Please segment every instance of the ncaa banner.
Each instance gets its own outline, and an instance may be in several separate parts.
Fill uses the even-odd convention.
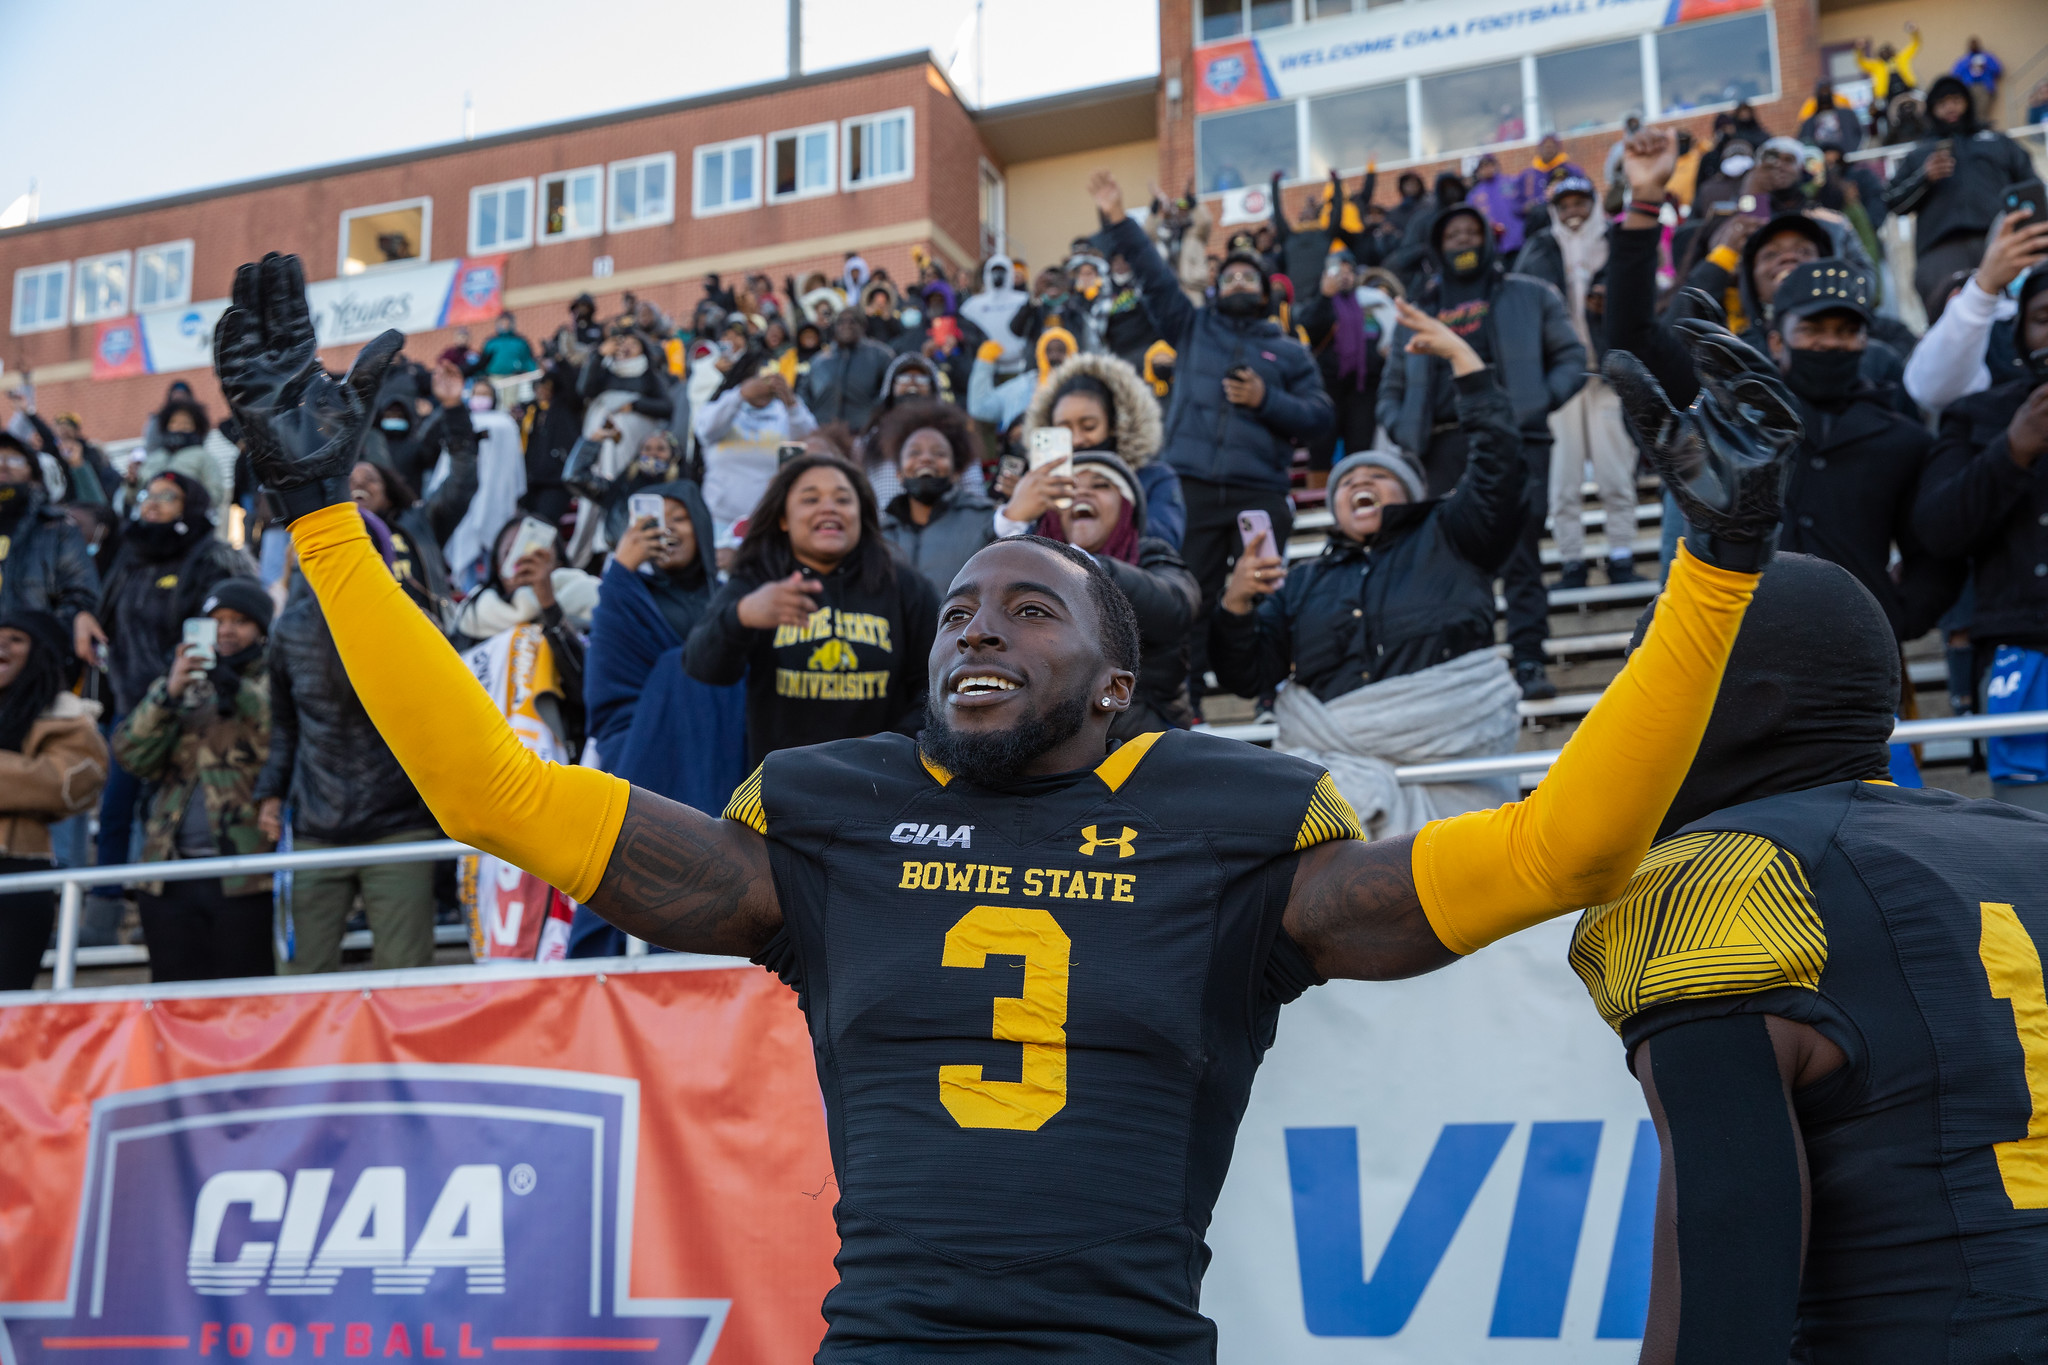
[[[1330,982],[1282,1009],[1277,1040],[1258,1076],[1208,1238],[1215,1254],[1204,1285],[1203,1310],[1219,1324],[1220,1359],[1228,1365],[1412,1362],[1416,1365],[1625,1364],[1637,1360],[1647,1303],[1659,1145],[1621,1047],[1566,962],[1572,919],[1533,928],[1420,979],[1391,983]]]
[[[559,1361],[625,1356],[664,1362],[808,1360],[823,1333],[818,1304],[833,1281],[832,1171],[808,1041],[793,995],[767,973],[718,960],[656,957],[546,966],[473,967],[309,979],[123,988],[0,1007],[0,1359],[6,1365],[167,1360],[411,1358]]]
[[[92,378],[98,380],[151,374],[140,317],[128,317],[99,323],[96,330],[92,359]]]
[[[1427,5],[1378,6],[1347,16],[1197,47],[1193,56],[1196,111],[1208,113],[1286,98],[1354,88],[1521,57],[1527,53],[1626,37],[1673,24],[1763,7],[1764,0],[1433,0]]]

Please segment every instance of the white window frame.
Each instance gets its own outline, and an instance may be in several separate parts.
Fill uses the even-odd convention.
[[[839,136],[836,121],[826,121],[800,127],[780,130],[770,134],[766,140],[762,182],[767,203],[784,203],[836,193],[838,185]],[[799,180],[801,175],[802,139],[820,132],[826,136],[827,169],[824,185],[810,189],[800,188],[787,194],[778,193],[772,185],[774,150],[777,142],[788,137],[798,141]]]
[[[191,300],[193,280],[194,243],[192,239],[180,239],[150,245],[137,249],[131,283],[131,300],[133,312],[139,313],[188,306]],[[182,293],[175,297],[166,296],[145,304],[141,299],[142,267],[143,259],[153,253],[170,251],[181,248],[185,255]]]
[[[58,261],[16,269],[14,276],[14,291],[11,299],[10,320],[12,334],[21,335],[61,329],[70,325],[72,267],[70,261]],[[19,309],[24,277],[39,275],[46,276],[54,272],[60,277],[57,295],[61,302],[59,315],[55,320],[33,322],[24,326]]]
[[[617,232],[634,230],[673,223],[676,195],[675,152],[669,151],[609,162],[606,180],[605,223],[608,231]],[[616,216],[617,185],[621,175],[630,172],[637,176],[643,165],[659,161],[666,166],[666,204],[659,217],[642,216],[629,223],[621,223]]]
[[[543,175],[538,178],[534,202],[535,220],[535,241],[544,244],[593,237],[603,234],[608,205],[605,170],[602,165],[591,165]],[[551,184],[568,182],[585,175],[595,177],[597,210],[595,221],[586,229],[569,228],[559,233],[549,233],[546,229],[546,220],[539,207]],[[565,204],[571,198],[565,191]]]
[[[840,172],[842,189],[849,192],[914,180],[916,170],[915,137],[915,109],[907,106],[841,120]],[[904,120],[904,167],[902,171],[885,176],[870,175],[858,181],[851,180],[851,142],[862,129],[899,116]]]
[[[404,260],[365,265],[360,274],[371,274],[379,271],[428,263],[432,261],[432,233],[433,201],[431,196],[422,196],[366,206],[357,206],[342,210],[338,218],[337,276],[352,277],[347,269],[349,225],[352,218],[417,207],[422,210],[421,252],[418,256]]]
[[[132,251],[123,250],[99,253],[78,259],[73,262],[71,314],[77,324],[93,323],[125,316],[129,313],[134,290],[133,263]],[[123,294],[116,305],[101,311],[89,311],[79,293],[86,278],[87,267],[114,260],[120,262],[124,280]]]
[[[763,138],[754,136],[695,146],[692,155],[692,217],[704,218],[757,209],[765,202],[765,167],[763,159]],[[746,200],[728,200],[715,206],[705,205],[703,191],[710,183],[705,172],[705,162],[709,156],[722,156],[721,189],[729,188],[729,157],[736,149],[752,152],[753,174],[753,194]]]
[[[498,254],[527,249],[534,245],[537,210],[536,183],[531,177],[472,187],[470,191],[467,237],[469,255]],[[524,188],[526,192],[526,210],[522,238],[514,243],[503,238],[502,193],[513,188]],[[500,194],[500,242],[485,246],[479,242],[477,236],[479,217],[478,210],[480,198],[488,194]]]

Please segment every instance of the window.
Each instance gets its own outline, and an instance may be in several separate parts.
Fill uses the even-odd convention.
[[[833,192],[835,183],[834,152],[836,125],[830,122],[778,133],[769,138],[769,200],[775,202]]]
[[[1004,253],[1007,245],[1006,183],[1000,171],[984,159],[979,161],[979,196],[980,254],[983,258]]]
[[[1643,114],[1641,41],[1633,39],[1540,56],[1536,59],[1541,133],[1555,133],[1566,136],[1619,123],[1629,114]]]
[[[1200,41],[1212,41],[1232,37],[1244,31],[1244,0],[1200,0]]]
[[[674,153],[661,153],[654,156],[610,163],[611,193],[609,215],[609,230],[618,231],[646,227],[672,222],[674,214]]]
[[[597,235],[601,230],[600,206],[603,174],[602,167],[594,166],[540,177],[540,241],[545,242],[560,241]]]
[[[1438,157],[1466,148],[1521,140],[1527,136],[1524,119],[1521,65],[1518,61],[1421,78],[1418,83],[1422,116],[1421,156]]]
[[[1289,180],[1298,178],[1299,162],[1296,108],[1290,103],[1206,118],[1197,123],[1199,193],[1212,193],[1267,182],[1277,169]]]
[[[193,243],[189,240],[143,247],[136,254],[136,290],[135,307],[137,311],[187,305],[191,297],[191,266]]]
[[[1206,42],[1236,36],[1244,32],[1283,27],[1294,22],[1293,0],[1199,0],[1200,41]],[[1351,0],[1306,0],[1310,18],[1321,18],[1351,11]]]
[[[469,252],[476,254],[524,249],[533,243],[533,180],[523,179],[473,188],[470,195]]]
[[[912,129],[912,111],[906,108],[846,121],[844,125],[844,145],[845,187],[851,189],[908,180],[913,174]]]
[[[431,259],[431,199],[424,198],[348,210],[341,215],[341,244],[339,273],[347,276],[390,265]]]
[[[1332,169],[1355,173],[1371,161],[1396,161],[1410,158],[1410,129],[1406,82],[1309,100],[1309,176],[1322,178]]]
[[[1656,35],[1658,82],[1663,115],[1672,116],[1698,107],[1749,100],[1761,102],[1777,96],[1769,12],[1765,11],[1662,31]]]
[[[761,139],[749,138],[695,148],[693,214],[702,216],[758,207],[762,199],[760,172]]]
[[[55,329],[66,325],[70,266],[68,261],[16,270],[13,300],[12,331],[17,334]]]
[[[123,251],[77,260],[73,316],[75,323],[86,323],[126,315],[129,305],[130,253]]]

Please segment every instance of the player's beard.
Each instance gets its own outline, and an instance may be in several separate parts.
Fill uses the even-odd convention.
[[[1016,780],[1030,763],[1077,735],[1087,720],[1089,689],[1083,688],[1042,711],[1028,714],[1011,727],[997,731],[965,731],[949,726],[944,698],[934,697],[928,701],[926,726],[919,738],[922,750],[935,763],[976,786],[1000,786]]]

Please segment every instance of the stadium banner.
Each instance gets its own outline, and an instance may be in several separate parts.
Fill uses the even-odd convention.
[[[1329,982],[1282,1010],[1277,1039],[1257,1078],[1209,1236],[1215,1254],[1203,1288],[1203,1310],[1218,1323],[1224,1364],[1523,1365],[1636,1361],[1647,1303],[1659,1145],[1621,1047],[1566,962],[1572,919],[1535,927],[1421,979],[1389,983]]]
[[[306,294],[321,347],[360,344],[388,328],[413,333],[493,320],[502,309],[506,259],[504,255],[388,267],[308,284]],[[104,379],[210,368],[214,327],[230,300],[214,299],[176,308],[161,309],[99,324],[94,354],[93,379]]]
[[[741,963],[667,956],[96,990],[0,1005],[0,1359],[5,1365],[186,1360],[404,1358],[563,1360],[614,1356],[676,1362],[808,1360],[823,1333],[818,1305],[833,1281],[832,1169],[808,1039],[794,996],[772,976]]]
[[[1678,23],[1763,7],[1762,0],[1434,0],[1426,6],[1379,6],[1348,16],[1239,37],[1196,48],[1194,55],[1196,112],[1211,113],[1280,99],[1362,87],[1449,70],[1519,59],[1526,53],[1626,37]]]

